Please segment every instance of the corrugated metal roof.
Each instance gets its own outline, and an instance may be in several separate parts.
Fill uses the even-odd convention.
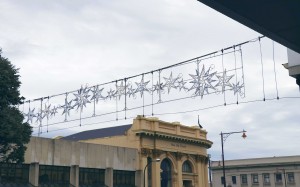
[[[92,130],[80,132],[72,135],[67,136],[61,139],[68,140],[77,141],[82,140],[93,139],[106,137],[122,135],[125,135],[125,133],[130,127],[131,129],[132,124],[127,125],[120,126],[105,128]]]

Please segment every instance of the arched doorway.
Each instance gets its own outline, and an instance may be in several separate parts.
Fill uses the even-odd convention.
[[[171,161],[167,158],[165,158],[161,163],[161,187],[172,187],[172,172]]]

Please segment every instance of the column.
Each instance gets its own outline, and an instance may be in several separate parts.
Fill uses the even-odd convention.
[[[113,168],[106,168],[105,173],[105,185],[107,185],[109,187],[113,187]]]
[[[33,162],[35,163],[31,163],[29,169],[29,183],[34,186],[37,187],[38,187],[39,179],[38,181],[39,177],[39,163],[37,162]]]
[[[161,184],[160,167],[161,162],[153,162],[152,165],[152,187],[160,187]]]
[[[206,159],[203,163],[202,161],[203,169],[203,177],[204,187],[208,187],[208,181],[209,183],[208,178],[209,178],[208,173],[208,167]]]
[[[70,172],[70,184],[74,186],[75,187],[79,187],[79,166],[77,165],[73,165],[72,167],[71,165]]]
[[[181,156],[178,156],[177,159],[177,164],[176,162],[177,166],[177,181],[178,187],[182,187],[183,186],[182,171],[182,163]]]
[[[147,164],[147,158],[145,154],[143,154],[141,158],[141,164],[142,168],[139,169],[142,169],[142,173],[141,180],[142,186],[144,187],[144,183],[146,187],[148,186],[147,183],[148,185],[148,181],[147,168],[144,174],[144,170]]]
[[[135,173],[135,186],[138,187],[143,187],[143,178],[142,180],[143,176],[143,171],[141,170],[137,170]]]
[[[204,175],[202,162],[201,158],[198,157],[196,162],[197,168],[196,167],[198,176],[197,178],[197,182],[196,186],[198,186],[205,187],[206,185],[204,183],[203,179],[203,175]]]

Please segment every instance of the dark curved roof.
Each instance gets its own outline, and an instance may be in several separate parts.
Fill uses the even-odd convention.
[[[82,140],[92,139],[108,137],[121,135],[125,135],[125,133],[130,127],[131,129],[132,124],[128,124],[130,125],[126,125],[113,127],[98,129],[85,131],[70,135],[62,138],[62,139],[67,140],[77,141]]]

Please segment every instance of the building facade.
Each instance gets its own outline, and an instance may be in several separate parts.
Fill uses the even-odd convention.
[[[182,125],[178,122],[169,123],[155,118],[146,118],[139,116],[134,120],[132,125],[127,125],[113,128],[103,129],[98,131],[88,131],[75,134],[64,138],[64,139],[88,143],[123,147],[136,149],[138,151],[137,170],[141,171],[145,176],[145,186],[150,187],[208,187],[208,176],[207,163],[208,165],[207,149],[211,147],[212,143],[211,141],[207,140],[207,132],[197,126],[191,127]],[[143,178],[138,186],[143,186]],[[157,159],[161,162],[152,162]]]
[[[287,156],[285,157],[277,157],[255,158],[251,159],[231,160],[225,161],[226,183],[228,187],[300,187],[300,156]],[[212,176],[213,180],[212,185],[214,187],[223,187],[224,185],[222,165],[222,161],[212,161],[211,166]]]
[[[207,151],[213,143],[206,139],[207,132],[199,127],[190,127],[182,125],[177,122],[171,123],[162,121],[155,118],[146,118],[139,116],[133,122],[133,124],[87,131],[82,132],[58,139],[52,139],[32,137],[25,154],[25,163],[21,165],[11,164],[4,164],[0,165],[0,186],[27,186],[27,184],[44,187],[49,186],[102,187],[140,187],[144,186],[151,187],[208,187],[208,173],[207,166],[208,162]],[[17,185],[10,183],[8,181],[17,181]]]

